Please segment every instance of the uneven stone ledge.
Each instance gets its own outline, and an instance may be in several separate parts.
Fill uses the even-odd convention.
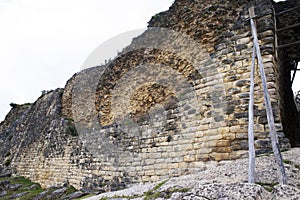
[[[244,159],[233,161],[209,162],[201,173],[168,179],[162,182],[158,182],[149,184],[142,184],[136,185],[124,190],[114,192],[104,193],[94,197],[88,198],[88,200],[105,199],[175,199],[197,199],[201,200],[208,199],[290,199],[298,199],[300,195],[300,158],[297,156],[300,155],[300,148],[295,148],[282,153],[283,156],[288,177],[288,185],[282,186],[278,184],[278,180],[276,174],[276,165],[271,154],[261,156],[256,159],[256,184],[247,184],[247,178],[248,160]]]

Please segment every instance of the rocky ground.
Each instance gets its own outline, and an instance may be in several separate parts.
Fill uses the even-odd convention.
[[[244,159],[233,161],[210,162],[200,173],[170,179],[155,183],[135,185],[127,189],[115,192],[103,193],[97,196],[87,198],[88,200],[111,199],[125,200],[126,199],[172,199],[176,200],[183,199],[195,199],[199,200],[216,199],[238,199],[251,199],[262,200],[271,199],[275,200],[290,199],[300,199],[300,148],[295,148],[282,153],[288,178],[288,185],[282,185],[278,184],[278,177],[275,163],[272,154],[260,156],[256,160],[256,184],[247,184],[247,178],[248,160]]]
[[[0,177],[0,199],[16,199],[27,200],[32,199],[36,200],[71,199],[104,200],[112,199],[117,200],[134,199],[138,200],[163,199],[171,199],[176,200],[184,199],[189,200],[226,199],[250,199],[263,200],[270,199],[274,200],[291,199],[295,200],[300,198],[300,148],[294,148],[282,153],[288,178],[288,185],[282,185],[278,184],[278,177],[275,163],[272,154],[265,155],[257,157],[256,162],[256,184],[247,184],[247,176],[248,160],[244,159],[232,161],[210,162],[197,174],[192,174],[161,181],[160,182],[134,185],[124,190],[99,194],[95,196],[96,191],[88,191],[84,189],[76,190],[71,186],[65,185],[61,187],[51,187],[43,190],[40,185],[22,177],[11,177],[10,171],[1,170]]]
[[[11,173],[9,171],[5,171],[1,170],[0,179],[0,199],[3,200],[19,199],[22,200],[43,200],[66,199],[77,199],[81,197],[89,195],[89,191],[81,190],[77,190],[71,186],[65,185],[61,187],[52,187],[45,189],[41,188],[41,187],[38,183],[34,183],[27,179],[23,177],[11,177]]]

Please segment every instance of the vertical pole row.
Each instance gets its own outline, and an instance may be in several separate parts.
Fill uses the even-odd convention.
[[[287,184],[287,179],[280,149],[277,135],[275,125],[273,113],[270,99],[268,91],[265,72],[262,58],[259,45],[257,33],[256,26],[253,19],[254,17],[254,8],[253,6],[250,10],[249,8],[250,15],[250,19],[252,31],[254,47],[255,47],[258,60],[259,67],[262,81],[264,97],[266,109],[268,124],[269,125],[271,141],[275,159],[276,164],[277,162],[279,173],[280,171],[280,183],[283,184]]]
[[[248,178],[248,182],[250,183],[254,183],[255,181],[255,157],[254,138],[254,119],[253,121],[254,115],[253,107],[254,105],[254,83],[255,63],[255,58],[256,56],[255,47],[253,47],[252,60],[251,72],[250,85],[250,92],[249,109],[249,118],[248,133],[248,137],[249,157],[249,161]]]

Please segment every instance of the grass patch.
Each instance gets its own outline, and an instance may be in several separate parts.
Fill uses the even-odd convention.
[[[157,190],[161,188],[161,186],[165,184],[168,180],[165,180],[163,181],[154,187],[152,190]]]
[[[30,193],[20,198],[23,200],[30,200],[35,199],[33,198],[39,194],[44,191],[41,187],[40,189],[32,190],[31,189]]]
[[[25,187],[28,187],[35,184],[39,186],[40,188],[40,185],[32,182],[28,179],[27,179],[24,177],[15,177],[10,180],[12,184],[22,184],[24,188]]]
[[[0,180],[6,180],[10,181],[10,184],[20,184],[23,186],[14,191],[8,191],[8,194],[0,199],[7,200],[11,199],[11,196],[17,194],[28,191],[28,194],[18,198],[18,199],[23,200],[31,200],[36,196],[39,194],[44,191],[39,184],[31,182],[30,180],[25,178],[26,177],[10,177],[6,178],[1,178]],[[33,185],[35,185],[37,186],[33,189],[28,188]]]
[[[76,127],[75,127],[73,119],[69,118],[65,118],[67,119],[66,127],[65,131],[67,132],[65,133],[73,136],[78,136],[78,133]]]
[[[7,159],[4,164],[7,168],[11,163],[11,160],[9,159]]]
[[[144,200],[149,200],[156,199],[160,197],[161,197],[161,193],[159,191],[155,192],[152,192],[148,191],[150,192],[145,192],[144,195],[145,195]]]
[[[284,159],[283,162],[286,164],[292,165],[293,164],[292,161]]]
[[[150,190],[146,192],[145,191],[143,195],[133,196],[115,196],[110,198],[108,197],[103,197],[99,200],[107,200],[111,199],[122,198],[131,199],[140,198],[144,197],[143,200],[149,200],[156,199],[160,197],[161,197],[162,194],[158,191],[161,187],[161,186],[165,184],[168,180],[165,180],[161,182],[160,183],[153,187],[154,188]]]
[[[144,193],[144,200],[147,200],[159,198],[161,195],[162,194],[158,191],[156,190],[158,190],[162,187],[161,186],[165,184],[168,180],[165,180],[161,182],[152,189]]]
[[[269,192],[272,192],[275,186],[279,184],[278,182],[272,183],[260,182],[256,182],[256,184],[260,185]]]
[[[300,165],[294,163],[290,160],[285,160],[284,158],[283,162],[286,164],[292,165],[299,170],[300,170]]]
[[[160,18],[161,17],[159,13],[155,15],[154,14],[153,19],[155,19],[156,20]]]
[[[66,196],[67,195],[71,194],[77,191],[77,189],[76,189],[72,186],[68,187],[68,188],[66,192]]]
[[[21,184],[23,186],[14,191],[10,190],[9,189],[7,195],[3,196],[5,197],[1,197],[1,200],[9,200],[13,198],[10,196],[15,195],[24,192],[28,192],[28,193],[21,197],[20,197],[16,199],[25,200],[31,200],[42,192],[47,191],[46,195],[48,195],[60,188],[55,187],[49,188],[47,190],[42,188],[39,183],[35,183],[24,177],[2,177],[4,178],[0,178],[0,182],[2,180],[6,180],[10,182],[11,185],[17,184]],[[73,193],[77,191],[73,186],[69,186],[66,191],[60,199],[62,199],[68,195]],[[84,198],[95,196],[94,194],[90,195],[86,195]]]
[[[167,199],[171,198],[172,194],[176,192],[181,193],[185,193],[189,191],[191,189],[189,188],[173,188],[167,191],[167,195],[165,196],[163,197],[165,198],[169,198]]]
[[[289,151],[289,148],[284,148],[280,150],[282,151],[280,152],[285,152]]]

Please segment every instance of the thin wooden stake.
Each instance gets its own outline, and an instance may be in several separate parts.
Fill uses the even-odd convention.
[[[296,23],[298,24],[295,24],[281,28],[276,30],[278,32],[289,29],[300,26],[300,23]]]
[[[282,48],[289,47],[295,45],[300,44],[300,41],[295,41],[297,42],[294,42],[286,44],[279,45],[277,48]]]
[[[285,13],[290,12],[296,9],[299,9],[300,7],[300,6],[298,6],[296,7],[282,11],[283,12],[276,13],[277,17],[279,15],[281,15]]]
[[[278,141],[278,139],[275,126],[273,113],[270,99],[269,95],[266,81],[266,77],[264,69],[263,61],[260,50],[258,39],[256,26],[254,22],[253,17],[250,17],[251,27],[252,28],[253,42],[255,47],[259,65],[263,88],[264,97],[266,108],[268,123],[270,131],[270,134],[272,146],[274,154],[275,160],[278,166],[278,170],[280,173],[280,183],[283,184],[287,184],[287,179],[280,149]],[[253,10],[249,9],[250,15],[255,14],[251,12],[255,9],[253,8],[251,9]]]
[[[254,137],[254,119],[253,121],[254,114],[253,110],[254,102],[254,80],[255,66],[255,62],[256,54],[255,47],[253,47],[252,60],[251,72],[250,85],[250,92],[249,109],[249,119],[248,132],[248,136],[249,156],[249,161],[248,178],[248,182],[251,183],[255,183],[255,156]]]

